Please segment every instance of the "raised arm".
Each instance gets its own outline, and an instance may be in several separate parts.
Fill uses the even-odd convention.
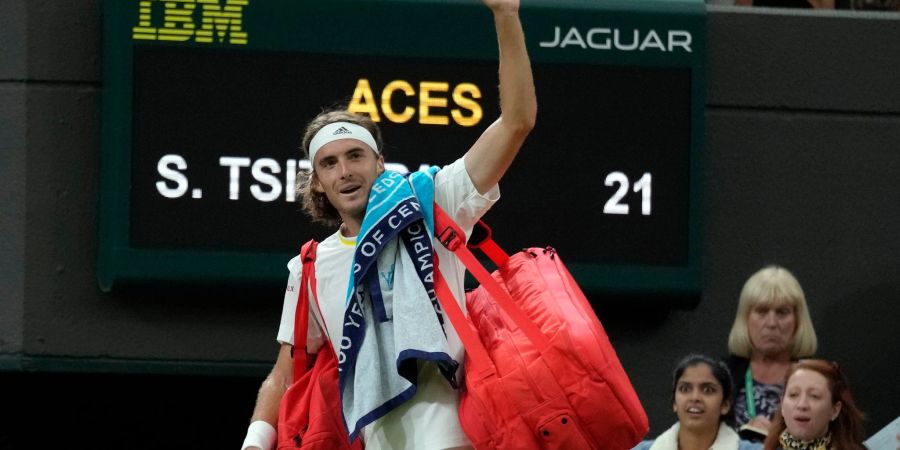
[[[509,167],[535,123],[537,107],[533,78],[519,15],[519,0],[481,0],[492,11],[499,45],[499,82],[501,116],[489,126],[464,156],[465,167],[477,190],[481,193],[485,193],[499,181]]]

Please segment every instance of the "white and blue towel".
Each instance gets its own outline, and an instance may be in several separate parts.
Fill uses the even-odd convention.
[[[450,356],[443,324],[444,320],[433,286],[433,177],[439,168],[433,167],[427,172],[416,172],[408,177],[396,172],[386,171],[377,178],[372,188],[366,213],[357,239],[345,310],[342,339],[338,348],[339,375],[343,414],[351,441],[356,438],[361,429],[412,397],[416,391],[417,361],[434,361],[449,382],[456,388],[455,373],[459,363]]]

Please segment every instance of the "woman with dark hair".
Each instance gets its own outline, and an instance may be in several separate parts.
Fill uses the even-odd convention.
[[[853,400],[848,383],[837,363],[823,360],[806,359],[801,360],[790,367],[780,408],[774,418],[772,428],[765,442],[764,450],[864,450],[863,442],[864,432],[862,427],[863,415]]]
[[[633,450],[759,450],[761,445],[740,440],[737,434],[730,426],[733,422],[732,405],[733,386],[730,372],[724,363],[705,355],[691,354],[682,359],[677,365],[673,373],[672,394],[672,407],[679,421],[653,441],[644,441],[636,446]]]

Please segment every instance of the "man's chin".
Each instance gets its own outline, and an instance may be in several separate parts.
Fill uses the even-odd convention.
[[[366,210],[366,204],[360,205],[349,205],[342,209],[341,215],[347,222],[347,219],[356,220],[361,222],[364,217]]]

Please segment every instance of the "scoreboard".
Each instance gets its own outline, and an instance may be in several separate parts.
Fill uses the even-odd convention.
[[[104,2],[103,104],[99,271],[99,284],[104,291],[135,283],[209,283],[230,284],[284,282],[287,262],[309,238],[323,239],[333,231],[311,223],[303,214],[294,188],[297,171],[309,167],[298,147],[304,125],[324,107],[341,104],[373,118],[382,127],[388,168],[405,172],[450,163],[461,156],[499,114],[496,37],[490,11],[478,1],[331,0],[327,1],[265,0],[122,1]],[[532,62],[538,101],[538,123],[501,184],[501,199],[485,217],[500,244],[510,250],[531,246],[555,246],[586,292],[693,294],[700,286],[702,154],[704,132],[706,16],[703,0],[523,1],[520,13]]]

